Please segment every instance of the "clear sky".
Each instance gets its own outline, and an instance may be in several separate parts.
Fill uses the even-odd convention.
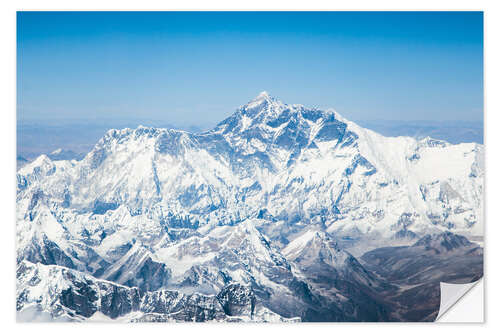
[[[443,12],[437,13],[413,12],[285,12],[88,12],[19,12],[17,18],[17,58],[18,120],[47,120],[70,119],[80,120],[121,119],[156,119],[167,123],[205,126],[217,123],[263,90],[287,103],[296,103],[324,108],[332,107],[349,119],[438,120],[483,121],[483,16],[481,12]]]

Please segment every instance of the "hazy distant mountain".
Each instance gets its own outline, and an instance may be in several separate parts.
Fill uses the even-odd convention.
[[[408,136],[418,138],[430,137],[446,141],[455,144],[473,142],[483,144],[484,138],[484,127],[482,122],[464,121],[407,121],[385,120],[359,120],[357,124],[375,131],[385,136]]]
[[[17,167],[17,169],[18,169],[24,165],[29,162],[27,159],[20,155],[17,155],[16,163]]]

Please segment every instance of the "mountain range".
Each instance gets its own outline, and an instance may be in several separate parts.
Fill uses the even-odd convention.
[[[384,137],[343,118],[335,111],[286,104],[263,92],[208,132],[196,133],[171,129],[144,127],[110,130],[85,157],[72,158],[41,156],[17,170],[17,312],[20,321],[44,320],[199,321],[411,321],[433,320],[439,309],[439,282],[470,282],[482,277],[484,146],[476,143],[453,144],[432,138]]]

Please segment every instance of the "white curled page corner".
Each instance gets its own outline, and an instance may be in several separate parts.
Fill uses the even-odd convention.
[[[461,284],[456,284],[440,282],[440,289],[441,296],[440,301],[440,309],[435,321],[438,322],[475,322],[479,323],[484,321],[483,310],[483,299],[484,285],[483,278],[479,280],[471,283]]]

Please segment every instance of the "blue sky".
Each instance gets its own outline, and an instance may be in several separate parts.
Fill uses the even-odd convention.
[[[479,12],[376,12],[372,13],[356,12],[222,12],[165,12],[19,12],[17,16],[17,58],[18,120],[56,120],[151,119],[173,124],[206,126],[217,123],[263,90],[288,103],[297,103],[324,108],[332,107],[349,119],[436,120],[483,121],[483,15]]]

